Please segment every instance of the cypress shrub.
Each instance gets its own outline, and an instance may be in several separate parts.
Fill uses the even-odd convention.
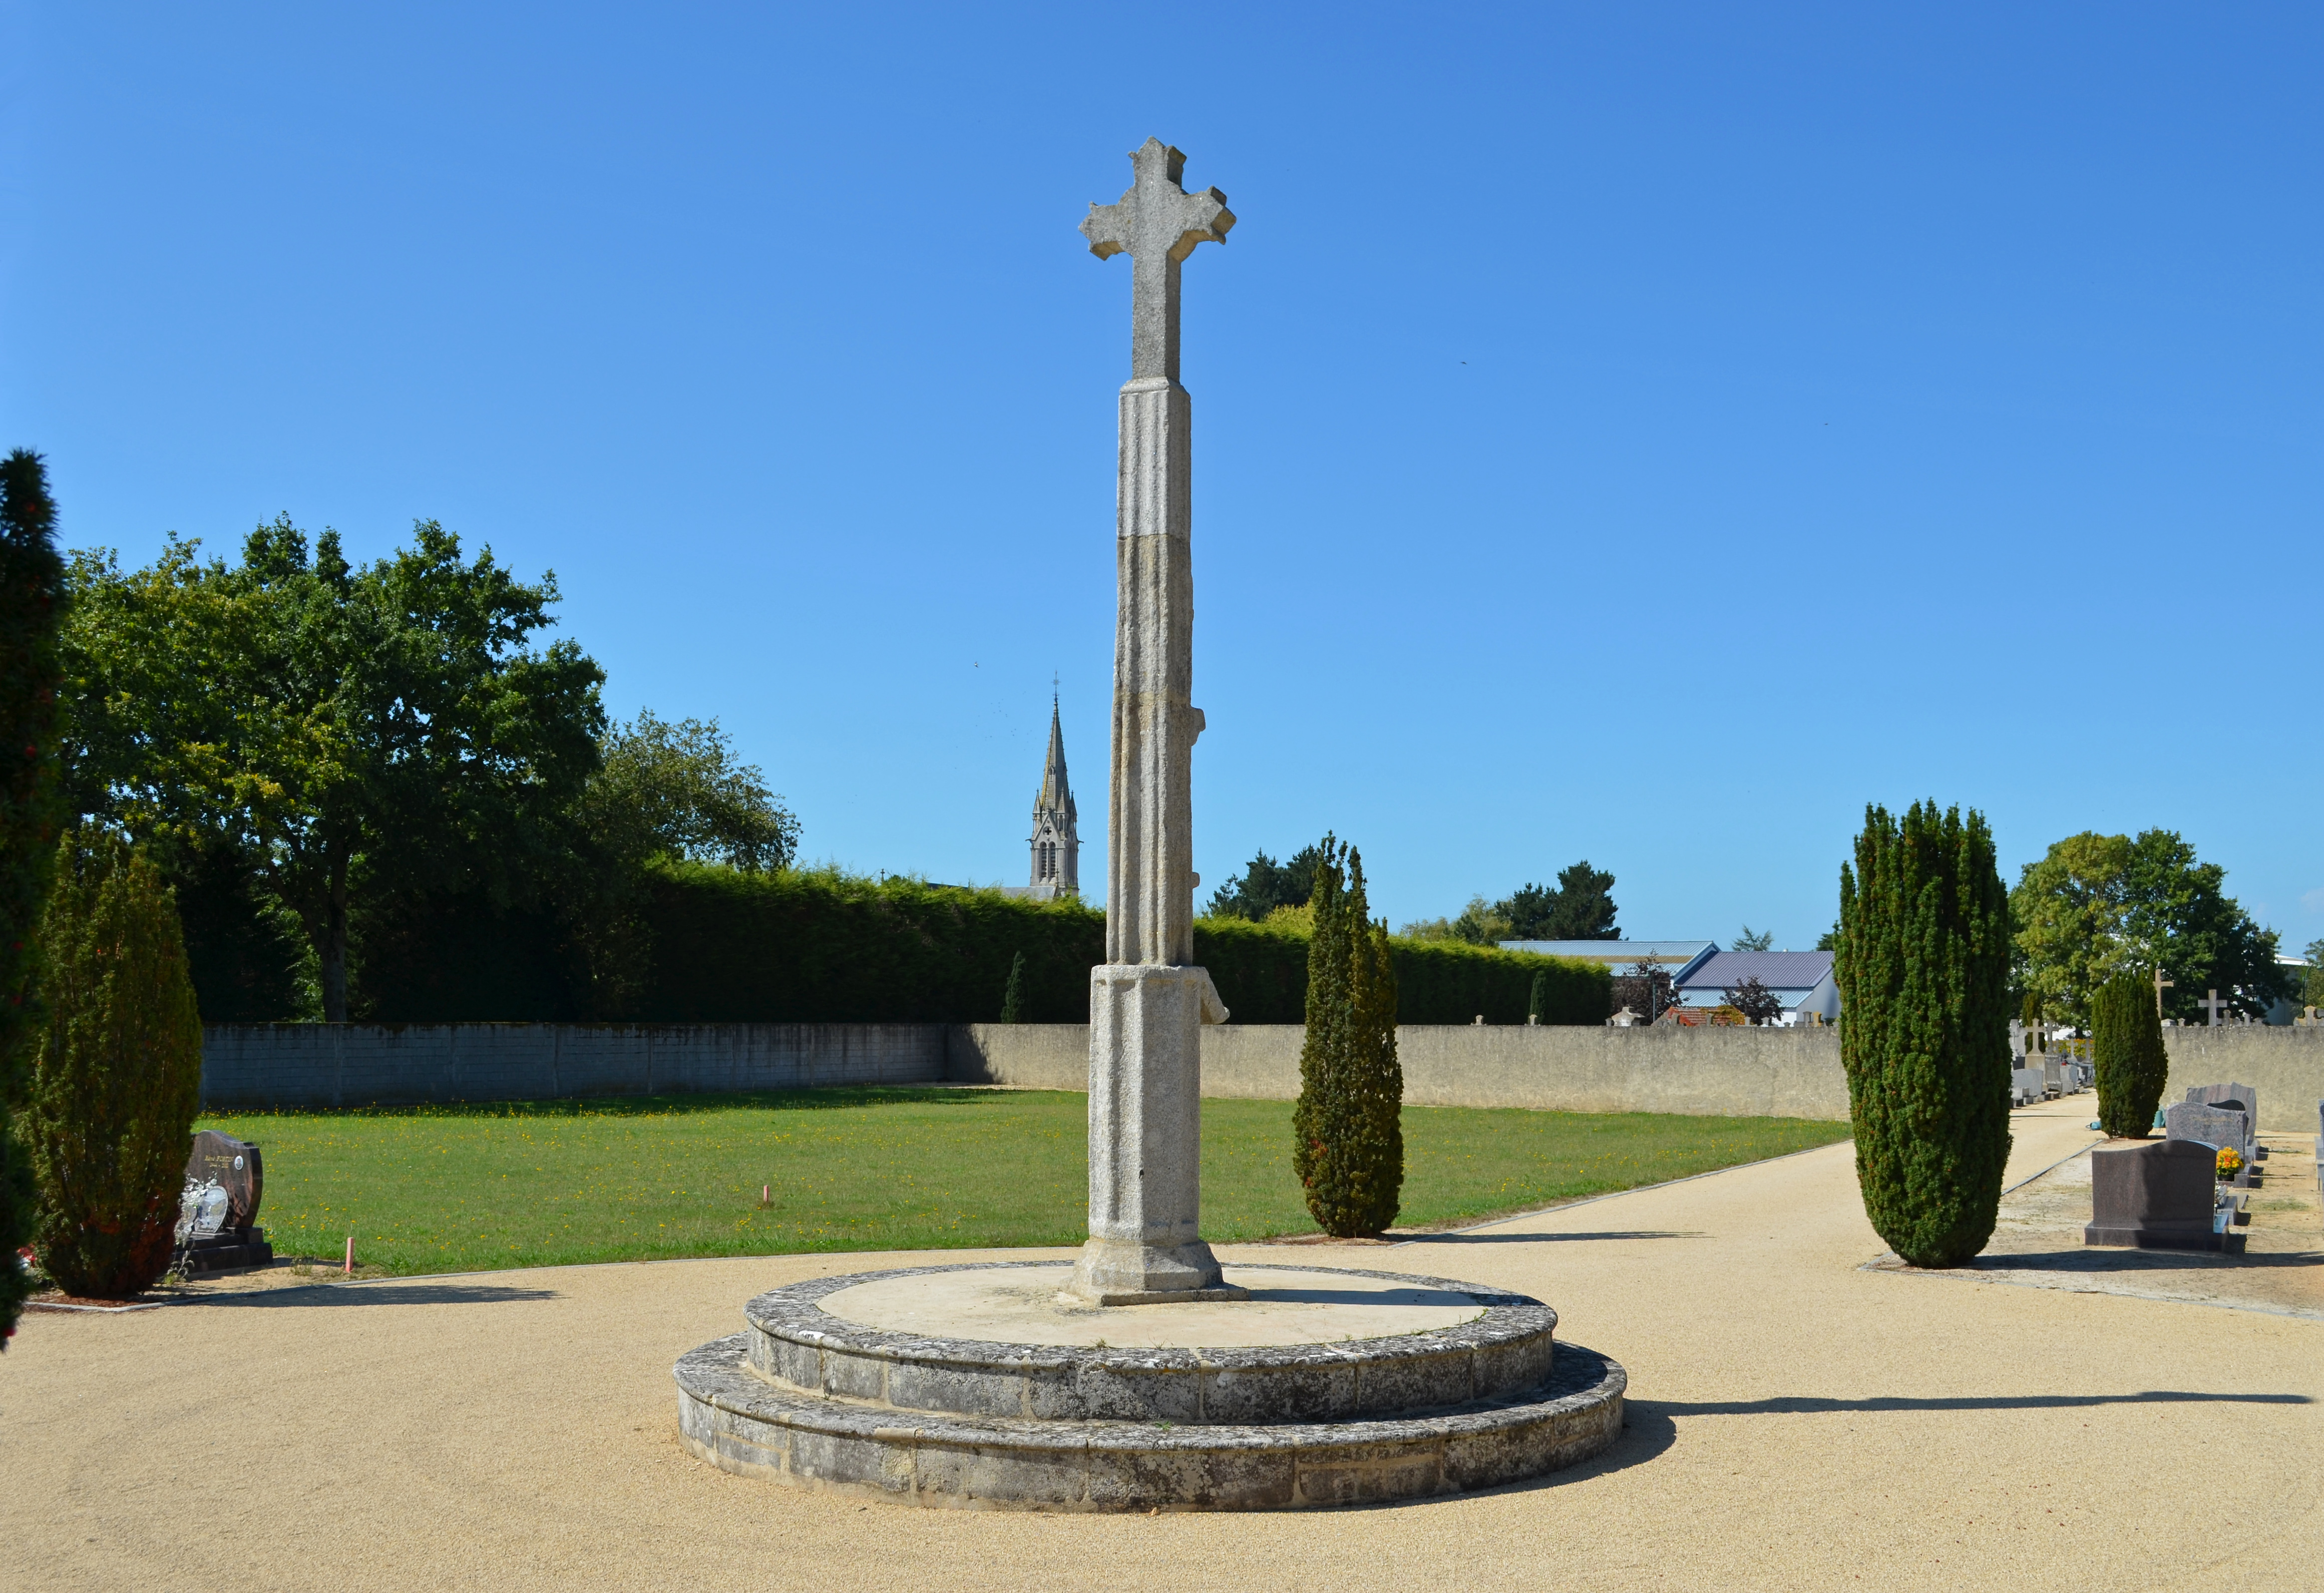
[[[1538,1024],[1541,1020],[1543,1010],[1548,1001],[1548,980],[1545,971],[1536,971],[1533,979],[1528,1002],[1528,1023]]]
[[[1300,1093],[1295,1110],[1294,1168],[1318,1227],[1335,1238],[1378,1234],[1395,1220],[1404,1171],[1400,1116],[1403,1082],[1396,1048],[1397,977],[1385,922],[1370,921],[1359,853],[1327,836],[1322,844],[1314,889],[1314,930],[1309,947]]]
[[[44,1269],[69,1294],[129,1298],[157,1281],[168,1265],[200,1085],[201,1029],[174,902],[150,855],[109,837],[79,849],[69,837],[60,849],[59,870],[43,923],[44,976],[49,1010],[25,1115],[26,1135],[42,1202],[39,1251]]]
[[[1019,1024],[1023,999],[1022,985],[1025,964],[1024,953],[1020,951],[1014,955],[1002,1000],[1000,1021],[1005,1024]]]
[[[2092,1047],[2100,1126],[2110,1137],[2136,1139],[2147,1137],[2168,1081],[2168,1060],[2153,989],[2144,977],[2125,971],[2098,988],[2092,1004]]]
[[[61,673],[57,635],[62,614],[63,569],[53,543],[55,511],[40,455],[19,448],[0,461],[0,1350],[13,1333],[30,1285],[15,1257],[34,1237],[37,1202],[31,1162],[14,1128],[14,1110],[22,1098],[29,1056],[42,1017],[38,975],[39,922],[52,871],[59,819],[58,693]]]
[[[1836,975],[1843,1004],[1841,1035],[1862,1198],[1875,1231],[1904,1260],[1918,1266],[1951,1266],[1978,1253],[1992,1235],[2009,1143],[2008,1020],[2009,916],[1988,827],[1982,815],[1916,803],[1899,822],[1876,805],[1855,844],[1855,868],[1842,865]]]

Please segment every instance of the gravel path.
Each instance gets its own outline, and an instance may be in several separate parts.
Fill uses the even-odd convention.
[[[134,1314],[32,1316],[0,1365],[0,1577],[10,1588],[587,1588],[1185,1586],[1303,1588],[2236,1588],[2324,1586],[2324,1321],[2144,1298],[1864,1269],[1881,1250],[1858,1206],[1845,1144],[1391,1249],[1302,1247],[1297,1261],[1468,1277],[1545,1297],[1562,1312],[1561,1333],[1619,1358],[1632,1378],[1629,1430],[1606,1458],[1557,1478],[1495,1493],[1376,1509],[1248,1516],[1088,1517],[926,1511],[790,1491],[699,1466],[677,1447],[669,1366],[684,1349],[736,1330],[751,1294],[806,1276],[1002,1253],[724,1260],[559,1269],[260,1291]],[[2088,1145],[2089,1096],[2016,1113],[2015,1178]],[[1282,1261],[1283,1248],[1237,1246],[1226,1257]]]

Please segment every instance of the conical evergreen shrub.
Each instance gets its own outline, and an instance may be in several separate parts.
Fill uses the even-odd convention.
[[[1533,977],[1529,994],[1527,1017],[1529,1024],[1538,1025],[1549,1003],[1547,974],[1537,971]]]
[[[1295,1111],[1294,1168],[1318,1227],[1336,1238],[1376,1234],[1389,1227],[1397,1214],[1404,1170],[1400,1120],[1403,1083],[1396,1046],[1397,984],[1385,922],[1370,921],[1360,855],[1327,835],[1321,845],[1312,898],[1315,928],[1309,944],[1305,1036],[1301,1055],[1301,1091]]]
[[[2167,1085],[2169,1064],[2153,988],[2146,978],[2133,971],[2116,974],[2096,991],[2092,1003],[2092,1049],[2100,1126],[2110,1137],[2144,1138],[2151,1133],[2153,1117]]]
[[[48,1022],[34,1067],[23,1126],[42,1202],[37,1249],[45,1270],[69,1294],[127,1299],[157,1281],[168,1265],[200,1084],[201,1030],[174,901],[150,856],[109,837],[80,847],[69,839],[59,851],[58,873],[42,927]]]
[[[1024,952],[1019,949],[1014,956],[1005,986],[999,1021],[1004,1024],[1020,1023],[1023,998],[1023,981],[1026,962]]]
[[[1852,869],[1843,864],[1835,971],[1842,1001],[1841,1051],[1849,1083],[1860,1188],[1868,1216],[1878,1235],[1904,1260],[1918,1266],[1952,1266],[1979,1252],[1992,1234],[2009,1144],[2008,916],[1989,830],[1982,815],[1916,803],[1898,823],[1881,806],[1869,806]]]
[[[58,694],[61,673],[57,638],[63,610],[63,567],[53,542],[55,511],[40,455],[18,448],[0,462],[0,1350],[13,1332],[30,1282],[16,1263],[16,1251],[33,1239],[37,1202],[30,1160],[11,1120],[24,1087],[32,1047],[42,1018],[38,976],[39,919],[48,893],[58,835]]]

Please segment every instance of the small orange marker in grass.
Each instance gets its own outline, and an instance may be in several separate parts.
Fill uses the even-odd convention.
[[[353,1257],[353,1237],[351,1233],[346,1239],[346,1257],[344,1272],[346,1276],[352,1277]]]

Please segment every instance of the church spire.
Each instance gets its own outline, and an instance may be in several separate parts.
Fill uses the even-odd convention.
[[[1038,899],[1051,899],[1078,893],[1078,853],[1077,813],[1068,782],[1057,696],[1053,686],[1052,721],[1042,781],[1036,800],[1030,844],[1030,881],[1024,894]]]
[[[1074,816],[1074,804],[1068,783],[1056,694],[1053,690],[1053,711],[1045,769],[1035,808],[1037,825],[1044,810],[1063,813],[1069,825]]]

